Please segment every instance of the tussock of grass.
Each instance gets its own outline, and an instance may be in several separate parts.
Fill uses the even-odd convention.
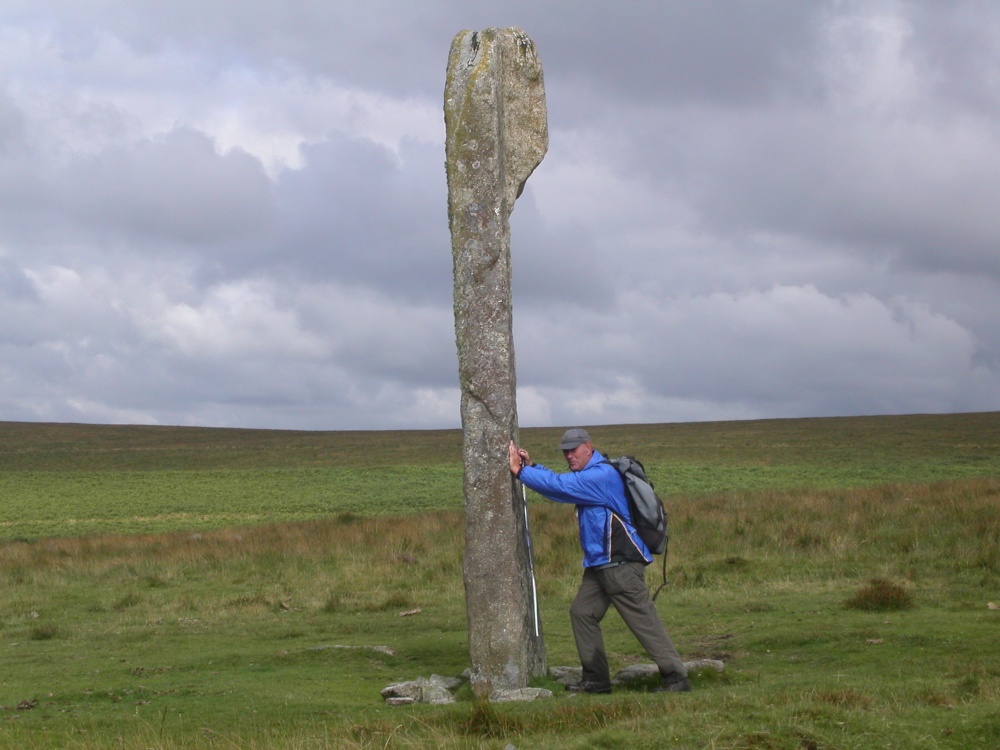
[[[846,600],[845,606],[850,609],[857,609],[871,611],[890,611],[908,609],[914,606],[914,595],[902,585],[879,578],[875,578],[858,590],[853,596]]]
[[[50,623],[34,624],[30,629],[29,638],[34,641],[45,641],[60,637],[61,631],[57,625]]]
[[[119,610],[123,610],[138,605],[142,600],[138,593],[130,592],[123,596],[111,605],[112,609]]]

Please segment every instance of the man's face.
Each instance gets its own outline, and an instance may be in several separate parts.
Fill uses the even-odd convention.
[[[586,442],[580,444],[574,448],[569,450],[563,450],[564,456],[570,470],[575,471],[580,471],[585,467],[593,454],[592,442]]]

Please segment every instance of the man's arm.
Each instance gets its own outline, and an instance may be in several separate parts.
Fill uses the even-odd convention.
[[[596,505],[614,508],[612,499],[614,495],[609,492],[607,472],[595,469],[573,472],[556,473],[543,466],[534,464],[526,451],[511,448],[510,453],[511,471],[524,485],[547,498],[554,501],[583,505]],[[621,481],[615,473],[612,478],[617,482],[616,487],[620,486]]]

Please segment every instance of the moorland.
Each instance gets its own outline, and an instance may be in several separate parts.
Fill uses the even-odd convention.
[[[463,688],[452,706],[387,707],[378,692],[389,683],[431,674],[458,675],[467,665],[462,560],[463,556],[461,431],[328,432],[16,423],[0,424],[0,747],[21,748],[652,748],[959,748],[1000,746],[1000,466],[1000,412],[592,427],[599,450],[639,455],[667,504],[671,522],[668,585],[656,602],[683,656],[722,660],[726,670],[697,672],[691,694],[663,696],[641,686],[621,688],[609,696],[569,696],[551,679],[552,699],[520,704],[482,704]],[[548,664],[576,663],[566,610],[581,574],[573,510],[528,494]],[[614,669],[645,660],[637,644],[612,612],[604,628]],[[538,461],[560,468],[559,428],[523,429],[520,438]],[[659,564],[649,567],[648,581],[658,584]]]

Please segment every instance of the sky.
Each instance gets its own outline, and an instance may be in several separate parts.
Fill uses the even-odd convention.
[[[0,0],[0,421],[150,424],[323,430],[439,429],[461,426],[444,147],[443,95],[449,46],[458,31],[517,26],[534,41],[544,72],[550,146],[510,217],[519,423],[527,427],[983,411],[1000,408],[1000,4],[988,0],[745,0],[357,0]]]

